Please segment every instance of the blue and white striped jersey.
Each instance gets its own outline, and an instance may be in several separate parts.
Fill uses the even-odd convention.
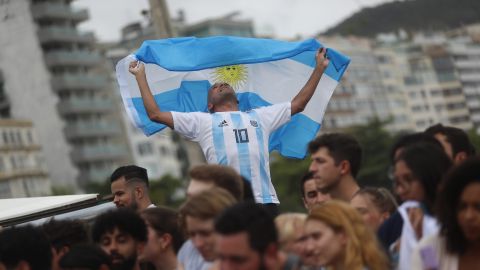
[[[174,123],[174,130],[181,134],[188,139],[199,143],[203,151],[208,163],[227,165],[237,170],[241,175],[250,180],[254,194],[257,203],[279,203],[276,193],[270,178],[268,145],[270,133],[289,121],[291,117],[291,104],[288,102],[259,108],[246,112],[239,111],[210,113],[198,112],[185,113],[177,112],[172,112]]]

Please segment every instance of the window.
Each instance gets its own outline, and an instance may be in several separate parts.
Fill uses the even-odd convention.
[[[144,143],[139,143],[137,146],[138,153],[143,156],[148,155],[149,155],[153,154],[153,150],[152,146],[150,142],[142,142]]]
[[[26,134],[27,134],[27,138],[29,143],[32,144],[34,143],[33,138],[31,131],[27,131]]]
[[[160,150],[160,154],[163,156],[168,155],[168,149],[164,146],[162,146],[158,149]]]
[[[10,186],[10,182],[8,181],[4,181],[0,182],[0,199],[10,198],[12,196]]]

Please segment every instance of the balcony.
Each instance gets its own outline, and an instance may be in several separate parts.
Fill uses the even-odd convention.
[[[95,38],[93,33],[89,32],[84,33],[80,32],[74,28],[70,27],[64,27],[52,26],[50,27],[44,27],[39,29],[38,33],[39,39],[41,43],[64,42],[81,43],[87,43],[87,44],[95,42]]]
[[[476,45],[460,44],[454,44],[450,45],[451,52],[454,54],[463,55],[471,55],[480,54],[480,46]]]
[[[47,66],[51,67],[56,66],[92,66],[98,64],[102,60],[99,54],[94,52],[86,51],[53,51],[45,53],[45,59]]]
[[[480,80],[480,72],[478,72],[476,73],[460,74],[460,80],[463,82],[479,82]]]
[[[102,146],[91,146],[79,147],[73,150],[71,154],[72,158],[75,163],[87,162],[91,162],[101,160],[115,160],[127,158],[128,154],[126,148],[120,146],[112,145],[104,145]]]
[[[464,69],[476,69],[480,68],[480,62],[476,60],[460,60],[454,63],[457,68]]]
[[[95,123],[93,122],[91,123],[87,123],[71,124],[66,126],[64,130],[66,135],[67,139],[72,139],[90,137],[109,136],[122,133],[119,126],[113,123],[105,123],[99,122]]]
[[[57,75],[52,77],[52,86],[55,91],[60,91],[66,89],[68,90],[73,89],[100,89],[105,88],[108,83],[108,79],[103,76],[98,75],[94,74],[65,74],[61,75]]]
[[[110,112],[113,108],[113,103],[111,100],[89,99],[80,99],[73,99],[66,101],[61,101],[58,105],[58,109],[60,114],[64,115],[68,114],[87,113]]]
[[[85,21],[89,19],[88,11],[85,9],[77,9],[65,4],[61,3],[48,2],[39,3],[33,4],[31,9],[34,20],[43,19],[53,19],[72,20],[78,23],[79,22]]]

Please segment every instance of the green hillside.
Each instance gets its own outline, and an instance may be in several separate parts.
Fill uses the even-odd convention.
[[[446,30],[459,27],[465,25],[480,22],[480,0],[408,0],[404,1],[397,1],[384,4],[371,8],[366,8],[358,12],[334,27],[326,31],[324,34],[356,35],[359,36],[372,37],[379,33],[383,33],[394,32],[400,29],[404,29],[408,32],[420,30]]]

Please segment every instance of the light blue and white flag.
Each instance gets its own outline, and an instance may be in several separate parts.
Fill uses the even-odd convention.
[[[266,39],[245,38],[224,36],[201,38],[187,37],[145,41],[137,52],[119,61],[116,68],[117,77],[125,107],[132,121],[148,136],[167,127],[151,121],[147,116],[135,78],[128,70],[129,62],[137,59],[145,63],[147,80],[156,101],[162,111],[178,111],[182,112],[199,111],[207,112],[207,95],[209,87],[219,81],[229,83],[237,92],[240,110],[244,111],[263,106],[289,101],[297,94],[307,81],[315,66],[315,55],[319,48],[323,47],[318,41],[311,39],[301,42],[289,42]],[[320,127],[329,100],[348,66],[351,59],[329,48],[327,54],[330,63],[321,79],[315,94],[304,111],[292,117],[292,120],[271,134],[269,144],[270,151],[277,150],[284,156],[304,159],[308,142],[314,138]]]

